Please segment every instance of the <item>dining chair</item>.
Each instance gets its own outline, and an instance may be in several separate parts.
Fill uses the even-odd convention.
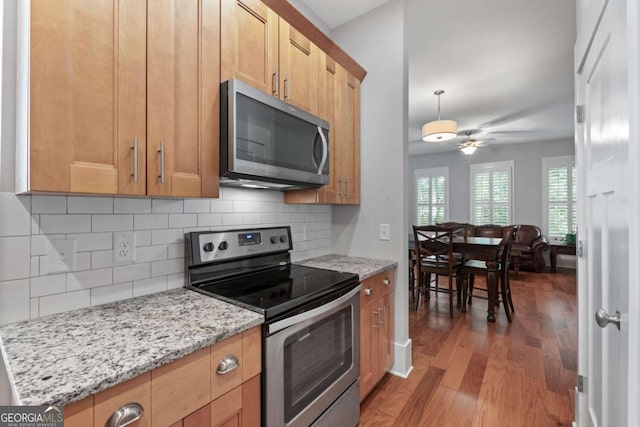
[[[409,293],[410,291],[411,302],[415,301],[415,279],[416,279],[414,274],[416,265],[416,255],[414,249],[410,248],[408,252],[409,276]]]
[[[453,229],[439,226],[413,226],[418,277],[418,290],[416,298],[416,309],[418,308],[421,294],[428,300],[431,291],[449,294],[450,317],[453,318],[453,296],[457,296],[458,301],[457,305],[461,306],[461,297],[460,293],[461,285],[461,268],[462,262],[453,256]],[[440,287],[438,281],[431,285],[431,273],[437,276],[448,276],[448,288]],[[453,289],[453,277],[456,277],[456,290]]]
[[[518,232],[521,226],[514,225],[507,230],[498,248],[498,266],[499,286],[496,304],[497,306],[502,301],[508,321],[512,322],[512,317],[511,313],[515,311],[511,295],[509,271],[511,260],[511,248]],[[474,290],[488,292],[488,288],[475,288],[472,278],[474,274],[484,274],[486,278],[488,271],[486,262],[481,260],[466,260],[462,266],[463,274],[463,296],[462,311],[466,313],[466,303],[471,304],[473,297],[487,299],[486,297],[473,295]]]

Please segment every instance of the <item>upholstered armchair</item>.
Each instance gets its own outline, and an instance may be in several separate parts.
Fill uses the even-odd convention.
[[[538,272],[542,271],[545,266],[545,261],[543,255],[545,251],[549,250],[549,245],[545,236],[543,236],[540,228],[533,225],[522,225],[512,246],[512,251],[520,251],[520,269],[532,270]]]

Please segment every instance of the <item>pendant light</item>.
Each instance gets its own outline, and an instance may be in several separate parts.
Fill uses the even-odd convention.
[[[438,120],[429,122],[422,126],[422,139],[427,142],[434,142],[447,141],[453,139],[457,136],[457,123],[453,120],[441,120],[440,115],[440,95],[444,94],[444,90],[438,90],[433,93],[438,97]]]

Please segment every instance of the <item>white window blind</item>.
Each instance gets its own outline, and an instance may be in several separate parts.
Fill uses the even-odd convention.
[[[548,238],[552,240],[563,240],[566,234],[575,231],[576,225],[576,178],[575,159],[572,155],[563,157],[543,158],[543,190],[544,222],[543,227]]]
[[[442,222],[445,222],[448,216],[448,168],[434,168],[432,169],[422,169],[414,171],[415,179],[416,221],[415,225],[431,225]]]
[[[472,223],[477,225],[488,224],[508,225],[512,224],[513,198],[513,162],[499,162],[497,163],[471,164],[471,215]]]

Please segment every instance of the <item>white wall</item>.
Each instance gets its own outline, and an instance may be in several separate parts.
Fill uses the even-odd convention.
[[[561,141],[527,143],[496,148],[479,149],[471,156],[467,156],[457,150],[450,152],[428,155],[409,157],[409,178],[411,208],[408,213],[408,219],[409,229],[415,222],[415,192],[413,178],[415,169],[442,167],[448,166],[449,170],[449,209],[448,221],[469,222],[470,218],[470,164],[505,161],[514,160],[514,223],[535,225],[542,227],[543,208],[542,203],[542,158],[547,157],[574,155],[574,143],[572,139]]]
[[[361,85],[361,203],[359,207],[339,206],[333,207],[333,229],[334,251],[343,254],[395,260],[398,264],[395,309],[395,336],[396,346],[394,372],[400,375],[406,375],[411,367],[411,348],[408,332],[408,296],[406,212],[407,200],[405,179],[407,163],[407,62],[404,39],[404,19],[405,1],[397,0],[386,4],[332,31],[335,41],[369,72]],[[379,224],[390,224],[391,236],[389,241],[378,240]]]

